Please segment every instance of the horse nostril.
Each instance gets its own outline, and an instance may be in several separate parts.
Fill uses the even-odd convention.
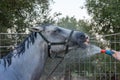
[[[83,33],[77,33],[76,36],[78,39],[81,38],[85,38],[85,34]]]
[[[85,35],[81,35],[80,37],[81,39],[85,39]]]
[[[85,42],[86,41],[86,37],[85,33],[80,32],[76,34],[76,40],[79,42]]]

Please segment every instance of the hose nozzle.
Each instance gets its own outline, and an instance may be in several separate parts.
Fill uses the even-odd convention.
[[[113,56],[111,55],[115,53],[111,50],[105,50],[103,49],[102,48],[101,53],[109,54],[107,55]]]

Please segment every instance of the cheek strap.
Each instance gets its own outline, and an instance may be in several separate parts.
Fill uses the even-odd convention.
[[[39,34],[47,44],[48,48],[48,55],[51,59],[52,58],[51,55],[51,46],[56,45],[65,45],[66,46],[65,53],[66,55],[68,53],[69,45],[68,44],[71,38],[74,31],[73,29],[70,33],[70,34],[67,39],[63,42],[50,42],[40,31]]]

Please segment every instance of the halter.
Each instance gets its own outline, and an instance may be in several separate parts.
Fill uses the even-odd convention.
[[[40,31],[39,33],[40,35],[43,39],[43,41],[44,39],[47,44],[48,48],[48,55],[51,59],[52,58],[51,55],[51,49],[50,51],[51,47],[51,46],[56,45],[65,45],[66,46],[65,53],[66,55],[68,52],[69,45],[68,44],[72,35],[74,31],[75,30],[71,30],[69,37],[63,42],[50,42]],[[50,73],[47,77],[47,79],[50,77],[57,68],[59,65],[60,64],[61,64],[64,59],[64,57],[56,56],[55,54],[55,57],[60,58],[62,58],[52,71]]]
[[[43,39],[43,41],[44,39],[47,44],[48,48],[48,55],[51,59],[52,58],[51,55],[51,46],[56,45],[65,45],[66,46],[65,53],[66,55],[68,52],[69,45],[68,44],[72,35],[74,31],[73,29],[70,33],[69,37],[63,42],[50,42],[40,31],[39,33],[40,35]]]

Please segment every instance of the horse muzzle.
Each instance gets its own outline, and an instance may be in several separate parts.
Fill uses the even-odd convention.
[[[80,48],[86,48],[89,44],[89,39],[88,35],[84,34],[86,33],[84,33],[80,32],[76,33],[75,37],[76,35],[76,41]]]

